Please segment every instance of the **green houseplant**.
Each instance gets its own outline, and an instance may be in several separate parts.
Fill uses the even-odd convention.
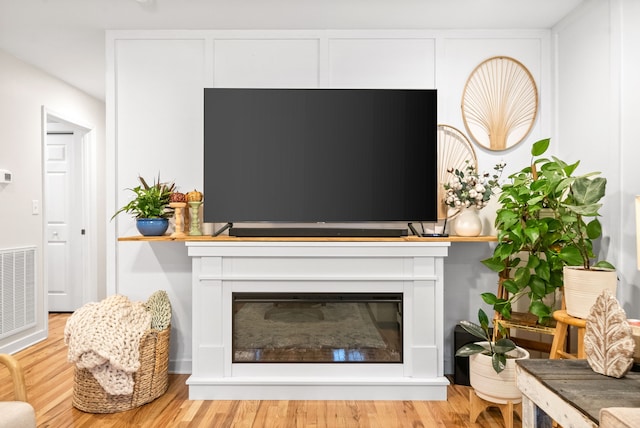
[[[478,397],[496,403],[505,403],[509,401],[516,403],[521,400],[521,394],[516,385],[515,360],[529,358],[529,353],[523,348],[516,346],[514,342],[504,337],[493,343],[489,327],[489,321],[485,312],[479,308],[478,315],[479,325],[468,321],[461,321],[461,325],[466,331],[483,341],[467,344],[457,350],[456,356],[469,356],[469,367],[470,383]],[[506,332],[502,331],[502,335],[506,336]],[[501,326],[497,327],[504,330]]]
[[[491,257],[481,262],[499,274],[500,282],[509,295],[497,296],[492,293],[483,293],[482,298],[506,319],[510,319],[514,302],[526,295],[530,299],[529,312],[538,318],[538,323],[547,324],[557,303],[554,299],[556,290],[564,286],[563,274],[565,265],[583,265],[588,269],[593,256],[593,240],[601,236],[600,222],[595,218],[587,223],[585,218],[598,216],[599,202],[604,195],[606,180],[594,172],[579,176],[573,175],[580,161],[570,164],[555,157],[548,158],[540,157],[549,149],[550,139],[543,139],[533,144],[531,150],[532,160],[530,165],[509,176],[510,182],[502,185],[495,225],[498,232],[498,243]],[[612,267],[609,263],[602,261],[594,265],[600,267]]]
[[[563,271],[563,287],[567,314],[581,318],[587,318],[594,303],[603,290],[607,289],[615,294],[617,286],[617,276],[614,266],[609,262],[602,260],[594,262],[596,256],[593,251],[593,240],[600,238],[602,234],[602,228],[599,219],[599,210],[602,205],[601,201],[605,194],[606,179],[602,177],[581,176],[569,181],[565,199],[560,203],[559,212],[564,226],[564,233],[562,239],[562,247],[559,256],[565,264]]]
[[[469,321],[461,321],[460,324],[463,329],[474,336],[482,340],[486,345],[476,343],[472,343],[464,345],[456,351],[456,356],[462,356],[467,357],[475,354],[482,353],[491,357],[492,361],[492,366],[496,373],[501,373],[504,369],[506,364],[507,354],[517,348],[516,343],[505,337],[494,343],[489,328],[489,319],[485,312],[479,308],[478,315],[479,325]]]
[[[155,236],[164,234],[168,227],[168,218],[172,216],[173,212],[169,205],[171,196],[175,187],[175,183],[167,183],[161,182],[159,176],[150,186],[142,176],[138,176],[140,184],[133,188],[128,189],[134,193],[134,198],[116,212],[112,217],[112,219],[122,212],[126,212],[133,215],[136,220],[136,226],[141,234],[148,236]]]

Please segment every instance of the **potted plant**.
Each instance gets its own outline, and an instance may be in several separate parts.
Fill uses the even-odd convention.
[[[445,192],[444,203],[456,212],[450,218],[455,218],[454,229],[457,236],[479,236],[482,230],[482,223],[478,215],[478,211],[488,205],[489,200],[499,186],[499,179],[506,165],[502,162],[494,166],[495,173],[491,175],[487,172],[480,174],[471,161],[467,160],[464,169],[450,168],[446,171],[452,175],[451,179],[443,185]]]
[[[509,176],[510,182],[502,185],[495,225],[498,232],[498,243],[491,257],[481,262],[499,274],[499,280],[509,295],[497,296],[492,293],[483,293],[482,298],[487,303],[493,305],[494,310],[506,319],[510,319],[513,303],[524,296],[529,297],[529,312],[535,316],[539,324],[547,324],[557,303],[555,299],[556,291],[565,285],[564,268],[568,265],[588,264],[593,255],[592,241],[601,235],[600,223],[595,219],[586,224],[585,217],[598,216],[599,201],[604,195],[605,179],[600,177],[594,172],[579,176],[573,175],[580,162],[569,164],[555,157],[550,159],[541,157],[549,147],[550,139],[544,139],[534,143],[531,150],[532,160],[530,165]],[[606,262],[599,262],[595,266],[613,267]]]
[[[143,177],[139,176],[140,185],[130,189],[135,195],[134,199],[118,210],[112,217],[112,219],[123,211],[133,215],[136,220],[136,226],[139,232],[144,236],[159,236],[164,234],[168,227],[168,218],[172,216],[173,212],[169,205],[173,191],[175,187],[174,183],[162,183],[159,176],[150,186]]]
[[[515,374],[515,359],[529,359],[529,352],[523,348],[516,346],[514,342],[505,337],[506,333],[502,327],[498,326],[502,331],[503,338],[493,342],[489,328],[489,321],[485,312],[479,308],[478,315],[479,325],[469,321],[461,321],[461,325],[466,331],[483,341],[467,344],[457,350],[456,356],[466,356],[470,358],[469,365],[470,383],[479,397],[491,402],[504,404],[509,401],[516,403],[521,402],[521,394],[516,385]]]
[[[548,150],[550,139],[543,139],[533,144],[531,151],[532,159],[530,165],[509,176],[510,181],[501,186],[501,193],[498,200],[500,207],[496,213],[495,225],[498,232],[498,243],[491,257],[482,261],[483,264],[499,274],[499,281],[508,295],[497,296],[492,293],[483,293],[482,297],[485,302],[493,306],[494,310],[505,319],[511,319],[512,307],[518,300],[525,296],[529,298],[529,312],[535,316],[539,324],[547,324],[555,306],[555,292],[562,287],[563,267],[565,263],[560,257],[559,252],[562,247],[564,228],[558,209],[564,196],[562,188],[564,180],[571,175],[577,164],[569,165],[556,159],[551,160],[540,157]]]
[[[568,314],[580,318],[587,318],[594,303],[605,288],[615,295],[617,284],[617,276],[614,266],[607,261],[601,260],[593,263],[596,257],[593,251],[593,240],[600,238],[602,234],[602,228],[598,218],[600,209],[602,205],[601,200],[605,196],[606,178],[598,177],[596,172],[567,181],[567,188],[566,197],[560,202],[559,211],[564,227],[562,239],[562,248],[559,255],[566,265],[563,269],[564,295]]]

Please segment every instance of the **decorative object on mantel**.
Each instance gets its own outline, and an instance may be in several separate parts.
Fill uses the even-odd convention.
[[[504,56],[497,56],[485,60],[472,71],[464,87],[461,106],[463,119],[466,127],[472,138],[479,144],[491,150],[505,150],[521,142],[528,134],[535,122],[538,108],[538,94],[535,80],[527,68],[520,62],[512,58]]]
[[[202,234],[200,227],[200,217],[199,215],[200,207],[202,204],[203,197],[202,193],[194,189],[194,190],[187,193],[186,197],[189,207],[191,222],[190,220],[189,236],[201,236]]]
[[[479,216],[478,209],[474,207],[462,207],[459,211],[455,218],[454,227],[455,234],[458,236],[467,236],[471,237],[480,235],[482,231],[482,221]]]
[[[631,328],[627,321],[625,313],[614,296],[606,289],[596,300],[586,321],[586,329],[584,341],[585,353],[590,367],[596,372],[610,377],[621,378],[630,370],[633,364],[633,357],[635,346]]]
[[[446,183],[449,173],[446,169],[451,168],[462,170],[468,165],[478,168],[477,157],[472,145],[466,136],[460,130],[448,125],[440,124],[437,129],[438,161],[438,183]],[[448,209],[445,201],[445,189],[439,186],[438,195],[438,219],[447,219],[448,215]]]
[[[186,199],[186,195],[178,192],[171,193],[170,202],[170,207],[174,209],[174,231],[170,236],[174,238],[183,237],[187,235],[184,231],[184,224],[183,209],[187,206]]]
[[[506,427],[513,428],[513,412],[516,411],[522,419],[522,410],[521,405],[522,395],[516,384],[515,360],[520,359],[528,359],[530,355],[526,349],[516,346],[514,342],[505,337],[493,343],[492,336],[489,330],[489,321],[485,312],[481,308],[478,312],[479,325],[466,321],[461,321],[460,324],[467,332],[485,341],[465,345],[456,351],[456,356],[469,356],[470,383],[473,388],[470,392],[470,423],[474,424],[480,413],[489,407],[498,407],[502,414]],[[502,331],[503,336],[506,336],[506,331]],[[496,328],[502,328],[499,324]]]
[[[474,162],[466,159],[463,168],[449,167],[446,171],[453,177],[442,185],[445,190],[444,201],[445,205],[454,210],[454,214],[449,217],[455,219],[454,230],[457,236],[479,236],[482,231],[482,223],[478,215],[478,211],[486,206],[495,189],[500,187],[499,179],[506,165],[503,161],[495,166],[493,175],[487,172],[480,175]]]
[[[112,219],[122,212],[126,212],[133,215],[136,219],[136,226],[139,232],[144,236],[160,236],[164,234],[168,227],[168,218],[173,215],[173,210],[170,206],[170,199],[175,187],[175,183],[166,183],[160,181],[160,175],[150,186],[142,176],[139,176],[140,185],[129,189],[136,195],[133,199],[117,211],[112,217]]]
[[[169,224],[168,219],[164,218],[140,218],[136,220],[136,227],[140,234],[144,236],[162,236],[167,231]]]

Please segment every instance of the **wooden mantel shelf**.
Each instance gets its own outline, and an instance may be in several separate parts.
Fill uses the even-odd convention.
[[[261,241],[283,241],[336,242],[379,242],[383,241],[396,242],[497,242],[497,236],[480,236],[474,237],[452,236],[440,238],[434,237],[423,237],[411,236],[395,238],[344,237],[233,237],[225,235],[216,237],[210,236],[188,236],[177,238],[172,237],[168,235],[160,236],[144,236],[139,235],[135,236],[119,237],[117,241],[176,241],[180,242],[191,241]]]

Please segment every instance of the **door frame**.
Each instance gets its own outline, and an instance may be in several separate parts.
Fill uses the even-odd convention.
[[[98,292],[98,280],[97,276],[98,266],[97,193],[97,169],[95,128],[91,125],[55,112],[43,105],[41,109],[42,151],[41,173],[43,194],[43,199],[41,203],[42,227],[46,230],[47,215],[46,210],[46,202],[44,192],[46,175],[45,154],[47,140],[48,122],[49,118],[67,125],[74,131],[82,134],[80,141],[80,157],[81,164],[79,173],[82,178],[82,189],[80,197],[83,201],[80,218],[85,232],[85,237],[81,240],[82,250],[82,292],[81,300],[83,304],[88,302],[97,300]],[[46,241],[47,235],[43,233],[43,270],[44,302],[45,313],[49,313],[48,300],[49,285],[47,276],[48,268],[48,255],[46,249],[47,245]]]

